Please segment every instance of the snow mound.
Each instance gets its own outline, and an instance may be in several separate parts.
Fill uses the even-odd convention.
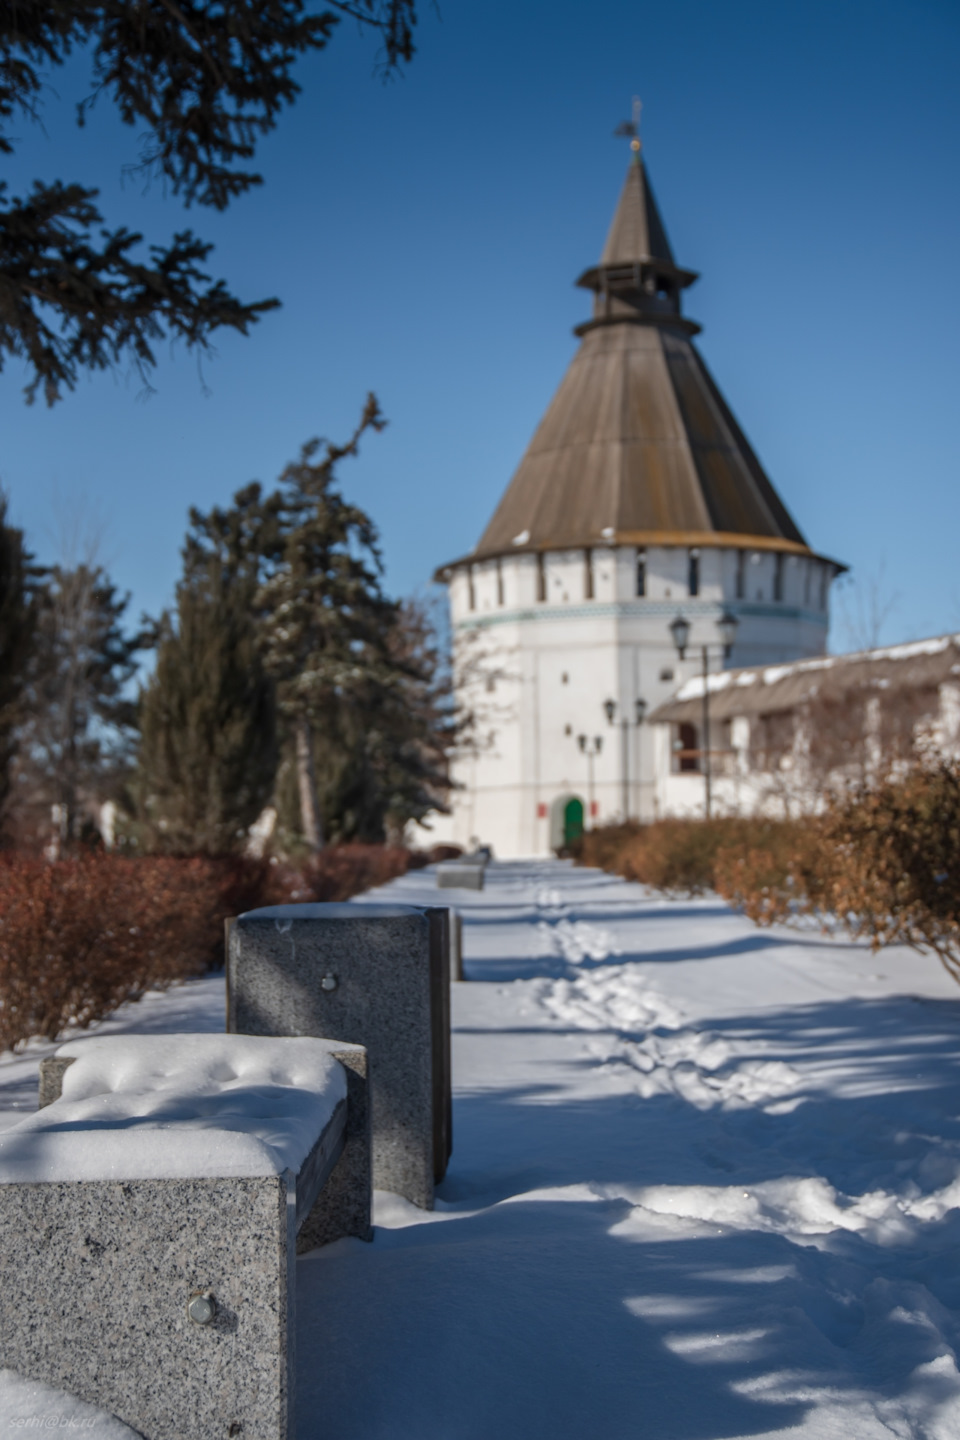
[[[0,1183],[113,1179],[156,1179],[269,1175],[298,1170],[346,1092],[345,1072],[331,1053],[336,1043],[317,1039],[196,1034],[93,1037],[69,1043],[55,1052],[74,1061],[64,1073],[62,1098],[0,1135]]]
[[[99,1440],[137,1440],[137,1433],[112,1415],[85,1403],[56,1388],[26,1379],[10,1369],[0,1369],[0,1431],[63,1431],[93,1435]]]

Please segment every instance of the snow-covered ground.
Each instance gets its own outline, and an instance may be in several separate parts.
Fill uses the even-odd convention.
[[[375,1242],[342,1241],[298,1262],[300,1440],[607,1440],[610,1435],[672,1440],[760,1437],[956,1440],[960,1425],[960,993],[931,958],[829,942],[816,932],[759,931],[715,899],[668,901],[602,874],[545,862],[496,865],[484,893],[437,892],[430,872],[409,875],[363,900],[456,903],[464,913],[468,984],[454,987],[454,1158],[432,1215],[381,1194]],[[125,1007],[99,1033],[222,1029],[223,977],[213,977]],[[35,1104],[36,1062],[51,1047],[36,1046],[0,1061],[0,1124]]]

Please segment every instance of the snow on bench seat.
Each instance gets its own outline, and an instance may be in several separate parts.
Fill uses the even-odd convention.
[[[62,1046],[47,1064],[46,1096],[60,1095],[0,1137],[0,1365],[32,1381],[55,1386],[116,1416],[148,1440],[193,1440],[212,1435],[242,1435],[245,1440],[286,1440],[291,1431],[293,1322],[298,1229],[321,1238],[363,1231],[343,1227],[343,1185],[335,1194],[333,1225],[324,1214],[325,1186],[352,1132],[348,1188],[369,1182],[369,1127],[365,1091],[366,1057],[362,1047],[322,1039],[200,1034],[92,1037]]]
[[[61,1097],[0,1136],[0,1183],[278,1175],[289,1169],[297,1174],[320,1136],[332,1122],[341,1130],[347,1090],[343,1067],[335,1057],[336,1041],[197,1034],[191,1035],[91,1037],[60,1046],[54,1058],[73,1062],[62,1072]]]

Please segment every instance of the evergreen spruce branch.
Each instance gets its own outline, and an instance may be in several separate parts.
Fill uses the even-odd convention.
[[[222,209],[263,180],[250,166],[259,139],[274,128],[281,112],[301,91],[293,70],[301,57],[325,48],[341,19],[347,15],[383,36],[386,73],[413,57],[414,0],[345,0],[314,11],[307,0],[9,0],[0,7],[0,153],[12,153],[11,122],[17,114],[38,121],[47,72],[61,66],[75,48],[85,47],[92,56],[92,93],[77,106],[80,125],[100,97],[108,98],[124,122],[145,134],[138,161],[128,169],[159,176],[182,201]],[[227,325],[244,332],[273,301],[244,305],[220,283],[201,289],[210,278],[197,269],[212,249],[185,231],[168,248],[152,247],[150,265],[134,264],[129,253],[140,239],[125,230],[104,233],[98,246],[89,231],[103,221],[91,202],[96,192],[77,183],[37,183],[30,198],[0,204],[0,355],[17,354],[35,368],[27,399],[41,387],[49,403],[75,384],[79,368],[104,368],[131,357],[143,380],[154,362],[153,344],[167,333],[203,350],[214,329]]]
[[[257,139],[274,129],[281,111],[295,100],[301,89],[292,72],[300,57],[325,48],[343,14],[383,36],[383,69],[388,74],[413,57],[414,0],[357,0],[312,12],[303,0],[48,0],[44,3],[15,0],[0,9],[0,126],[17,111],[36,118],[43,70],[61,65],[78,42],[92,47],[93,91],[77,106],[80,125],[100,96],[107,95],[125,123],[148,132],[137,168],[161,175],[186,204],[199,203],[221,209],[262,180],[258,173],[237,165],[253,158]],[[11,140],[0,137],[0,148],[10,151]]]
[[[30,0],[7,0],[0,10],[0,127],[5,127],[16,113],[34,121],[39,119],[39,98],[43,88],[43,70],[62,64],[82,31],[80,12],[87,8],[82,0],[78,3],[37,4]],[[0,153],[11,153],[13,145],[0,129]]]
[[[126,229],[101,230],[99,244],[90,233],[102,218],[93,202],[98,192],[76,186],[36,184],[29,198],[5,201],[5,187],[0,186],[0,368],[6,353],[24,359],[35,373],[25,392],[31,402],[41,385],[49,404],[75,385],[80,369],[108,369],[130,359],[144,383],[155,362],[154,346],[164,335],[183,340],[188,347],[208,352],[212,333],[225,326],[245,334],[261,313],[278,305],[275,299],[245,305],[200,269],[213,247],[186,231],[175,235],[170,247],[150,246],[150,263],[140,263],[130,255],[143,237]]]
[[[329,0],[335,10],[356,20],[362,25],[378,29],[383,36],[384,48],[383,72],[385,77],[395,71],[401,61],[409,62],[414,56],[413,31],[416,24],[415,0],[357,0],[354,4],[347,0]]]

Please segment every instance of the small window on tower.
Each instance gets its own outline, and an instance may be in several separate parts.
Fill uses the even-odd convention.
[[[697,596],[700,592],[700,550],[691,550],[689,554],[688,577],[688,592],[690,596]]]
[[[546,600],[546,582],[544,557],[542,552],[537,554],[537,599],[540,603]]]
[[[467,572],[468,586],[468,607],[472,612],[476,607],[476,595],[473,568],[469,567]]]
[[[735,582],[735,597],[739,599],[744,599],[746,587],[745,576],[746,552],[742,550],[737,551]]]
[[[497,591],[497,604],[502,607],[504,603],[504,581],[502,569],[502,563],[498,556],[496,569]]]
[[[561,677],[561,683],[565,685],[569,683],[569,678],[568,673],[564,672]]]
[[[638,597],[645,597],[647,592],[646,589],[646,554],[645,550],[640,550],[637,555],[636,578],[636,593]]]

